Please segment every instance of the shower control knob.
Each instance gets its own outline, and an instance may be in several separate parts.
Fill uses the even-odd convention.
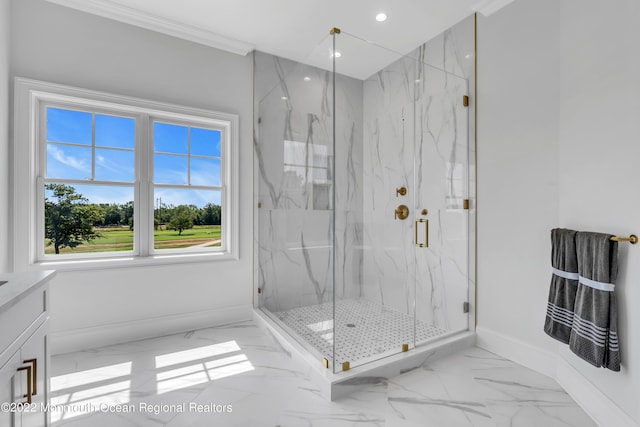
[[[401,196],[405,196],[407,194],[407,190],[405,186],[396,189],[396,197]]]
[[[395,219],[405,220],[409,215],[409,208],[405,205],[400,205],[396,208],[395,213]]]

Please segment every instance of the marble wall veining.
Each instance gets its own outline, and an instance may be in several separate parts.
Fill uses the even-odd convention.
[[[474,21],[471,17],[416,49],[408,55],[379,71],[364,82],[364,218],[364,281],[362,297],[379,302],[388,307],[409,314],[415,313],[417,319],[447,330],[460,330],[468,328],[468,317],[462,310],[463,302],[469,301],[469,291],[473,286],[473,240],[469,240],[474,223],[475,207],[473,110],[462,105],[462,96],[473,94],[473,41]],[[402,203],[410,208],[409,219],[402,221],[394,219],[393,210]],[[429,220],[429,248],[419,248],[415,243],[426,243],[425,223],[416,223],[416,218]],[[402,186],[409,188],[406,196],[398,196],[395,189]],[[471,210],[465,210],[462,205],[465,198],[470,199]],[[421,213],[427,208],[427,216]]]
[[[474,20],[472,16],[362,81],[342,75],[337,61],[335,115],[332,72],[262,53],[255,52],[255,125],[254,142],[255,164],[255,286],[261,288],[257,304],[273,312],[333,301],[333,222],[335,218],[335,290],[337,298],[364,298],[446,330],[467,330],[470,317],[462,311],[462,303],[470,300],[474,285],[475,167],[473,100],[468,108],[462,105],[463,94],[473,97],[474,57]],[[415,243],[417,218],[429,219],[429,248],[418,248]],[[402,221],[394,219],[394,210],[400,203],[410,207],[409,219]],[[336,43],[358,43],[345,33],[337,37]],[[425,223],[418,223],[418,240],[424,243]],[[395,188],[407,186],[408,195],[397,197]],[[470,210],[463,209],[463,199],[471,199]],[[337,139],[333,148],[333,120]],[[428,209],[428,216],[421,215],[422,209]],[[372,52],[371,45],[361,51]]]
[[[336,94],[336,154],[333,150],[333,78],[331,72],[256,51],[255,56],[255,130],[254,137],[256,206],[260,206],[256,211],[256,285],[261,288],[261,304],[272,312],[331,301],[333,297],[334,198],[333,187],[336,182],[335,200],[336,282],[348,284],[361,283],[361,259],[362,175],[362,81],[337,74],[335,83],[340,89]],[[344,286],[335,289],[339,297],[358,297],[358,287]]]

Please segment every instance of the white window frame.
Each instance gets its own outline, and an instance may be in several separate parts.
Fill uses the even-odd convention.
[[[13,170],[12,205],[13,236],[12,241],[14,270],[19,271],[28,269],[51,268],[69,270],[220,260],[239,259],[239,189],[238,138],[239,120],[237,115],[193,108],[20,78],[16,78],[14,94]],[[72,254],[44,255],[44,164],[46,160],[46,145],[41,137],[47,125],[39,118],[45,104],[60,108],[72,108],[136,118],[136,167],[134,188],[134,222],[136,226],[133,251]],[[222,240],[220,248],[191,248],[154,250],[153,221],[154,215],[153,146],[151,125],[155,120],[221,129],[221,164]]]

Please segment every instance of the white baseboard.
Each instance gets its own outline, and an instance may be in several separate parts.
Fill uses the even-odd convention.
[[[550,352],[540,349],[522,341],[507,336],[481,327],[476,327],[477,339],[477,346],[511,360],[545,375],[555,379],[557,356]]]
[[[562,357],[558,354],[557,361],[557,373],[555,378],[558,382],[596,423],[600,426],[605,427],[640,427],[628,415],[580,373],[569,363]]]
[[[144,339],[158,337],[182,332],[244,321],[252,319],[253,307],[249,305],[241,305],[231,307],[216,309],[130,321],[50,333],[49,339],[51,355],[55,355]]]
[[[477,346],[511,360],[531,369],[555,379],[563,388],[600,427],[640,427],[637,423],[629,417],[626,413],[559,355],[530,345],[524,342],[482,327],[477,327]]]

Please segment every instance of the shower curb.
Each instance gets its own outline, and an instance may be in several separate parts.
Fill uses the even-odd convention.
[[[406,352],[393,355],[377,361],[353,368],[348,371],[335,374],[329,369],[324,368],[320,359],[305,349],[300,343],[289,337],[286,331],[259,309],[254,309],[253,317],[257,324],[267,328],[283,348],[291,354],[292,359],[302,362],[309,367],[308,375],[313,384],[317,386],[321,395],[327,399],[334,401],[366,387],[382,383],[386,384],[389,379],[410,371],[420,368],[431,362],[464,349],[474,346],[476,341],[476,333],[466,331],[440,339],[436,342],[419,346]]]

